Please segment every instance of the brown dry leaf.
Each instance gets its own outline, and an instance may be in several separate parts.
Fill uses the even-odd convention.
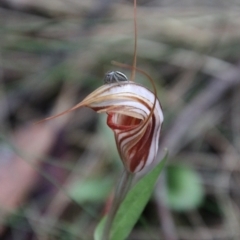
[[[24,201],[31,190],[35,185],[36,181],[38,180],[40,165],[45,156],[49,151],[54,143],[58,132],[65,126],[72,114],[66,114],[66,115],[51,122],[47,122],[43,124],[31,125],[17,131],[12,135],[11,142],[15,151],[11,151],[7,157],[0,154],[0,160],[7,163],[0,167],[0,214],[2,220],[9,214],[17,209]],[[63,111],[73,105],[75,93],[75,89],[68,88],[67,86],[64,86],[63,90],[58,99],[58,100],[53,108],[53,112]],[[0,236],[5,227],[0,226]]]
[[[38,178],[38,174],[35,168],[39,168],[39,164],[41,163],[41,158],[36,157],[38,156],[46,154],[51,147],[55,137],[55,135],[49,126],[50,125],[44,124],[46,125],[37,125],[28,127],[16,132],[13,137],[13,142],[22,157],[13,152],[8,158],[5,167],[0,168],[0,196],[1,216],[2,218],[16,209],[24,200],[30,191],[34,186]],[[0,234],[3,229],[3,227],[0,227]]]

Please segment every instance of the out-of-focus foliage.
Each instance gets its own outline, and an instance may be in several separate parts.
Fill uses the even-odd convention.
[[[172,209],[181,211],[185,211],[197,208],[203,200],[203,194],[204,196],[201,180],[197,173],[189,168],[185,166],[175,165],[167,168],[167,194],[162,198],[166,199],[163,201]]]
[[[93,202],[104,201],[107,197],[110,192],[111,186],[112,188],[111,180],[106,178],[106,179],[100,178],[102,179],[93,179],[87,180],[84,182],[79,182],[81,183],[75,182],[71,190],[71,195],[73,199],[80,203]]]
[[[0,239],[42,239],[92,239],[94,230],[109,201],[112,183],[117,181],[121,173],[121,162],[117,155],[111,131],[103,124],[105,115],[100,117],[91,110],[83,108],[54,120],[38,125],[32,124],[43,118],[70,108],[103,83],[104,74],[110,70],[122,71],[130,78],[130,71],[112,66],[111,59],[132,65],[134,36],[133,25],[133,7],[131,1],[78,1],[2,0],[0,4],[0,195]],[[175,198],[166,204],[161,192],[171,192],[172,188],[166,189],[168,173],[163,172],[154,194],[130,236],[130,240],[153,239],[179,239],[183,240],[222,239],[240,239],[239,225],[240,213],[239,181],[240,117],[240,71],[240,17],[239,4],[235,1],[153,0],[145,1],[138,0],[138,67],[152,76],[156,85],[165,116],[160,143],[160,152],[155,162],[156,166],[164,153],[163,148],[168,147],[171,179],[182,189],[181,193],[195,198]],[[152,88],[141,74],[137,74],[136,81]],[[201,180],[194,184],[197,175]],[[100,179],[98,189],[96,179]],[[178,166],[186,166],[184,170]],[[200,194],[202,188],[204,195]]]

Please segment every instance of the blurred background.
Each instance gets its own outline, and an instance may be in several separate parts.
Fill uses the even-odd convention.
[[[111,66],[111,60],[132,65],[134,36],[133,25],[133,1],[127,0],[115,1],[109,0],[0,0],[0,240],[50,240],[57,239],[68,240],[93,239],[93,231],[106,210],[115,185],[122,171],[122,164],[117,153],[112,132],[106,125],[106,116],[97,114],[89,109],[83,108],[56,119],[34,126],[34,122],[67,109],[79,102],[88,94],[103,84],[104,74],[111,69],[121,71],[130,77],[130,71]],[[133,240],[235,240],[240,240],[240,167],[239,162],[240,138],[240,1],[231,1],[210,0],[199,1],[193,0],[138,0],[138,67],[151,75],[155,82],[163,109],[165,118],[162,131],[159,154],[156,163],[162,158],[165,148],[169,148],[169,158],[167,166],[151,199],[128,239]],[[137,74],[136,81],[152,89],[147,80],[141,75]]]

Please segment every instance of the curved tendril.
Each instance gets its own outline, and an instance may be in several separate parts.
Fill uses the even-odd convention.
[[[131,66],[126,64],[121,63],[114,61],[112,61],[112,64],[117,66],[125,68],[130,69],[134,68],[137,71],[147,77],[151,84],[152,84],[153,88],[153,92],[155,97],[154,100],[153,106],[150,112],[150,113],[146,119],[143,123],[142,128],[146,126],[147,122],[148,123],[152,116],[156,105],[157,97],[157,92],[156,87],[152,78],[151,78],[149,74],[148,74],[142,70],[136,67],[135,68]]]
[[[84,102],[80,102],[80,103],[69,109],[60,113],[49,117],[41,120],[33,124],[39,124],[46,121],[51,120],[66,114],[75,110],[79,108],[84,106],[85,104]]]
[[[137,3],[136,1],[138,0],[134,0],[134,51],[133,66],[130,80],[133,81],[135,80],[135,74],[137,62]]]

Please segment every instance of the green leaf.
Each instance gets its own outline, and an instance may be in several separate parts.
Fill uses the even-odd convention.
[[[202,201],[204,196],[204,192],[199,175],[195,171],[188,167],[180,164],[168,167],[167,172],[167,183],[168,187],[167,194],[163,195],[163,199],[166,204],[170,208],[179,211],[184,211],[191,210],[199,206]]]
[[[159,176],[159,175],[163,168],[167,159],[167,153],[161,162],[152,170],[147,174],[131,189],[122,203],[115,217],[111,231],[111,235],[110,240],[124,240],[130,233],[140,216],[150,198],[155,186],[155,184]],[[104,224],[106,220],[105,216],[100,222],[95,231],[94,236],[94,240],[101,240]]]
[[[106,216],[104,217],[103,217],[97,226],[94,233],[94,240],[102,240],[103,231],[106,220]]]

